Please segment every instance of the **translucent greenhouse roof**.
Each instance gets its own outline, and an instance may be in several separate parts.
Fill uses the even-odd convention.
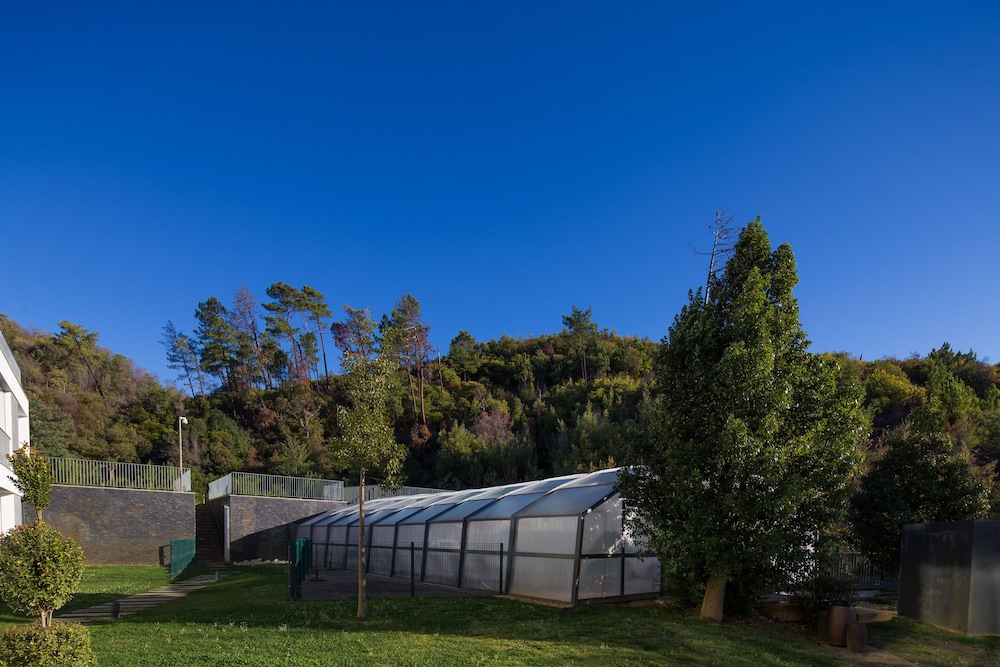
[[[592,473],[563,476],[544,480],[437,494],[384,498],[366,502],[366,526],[390,525],[509,519],[515,516],[545,516],[582,514],[606,498],[613,495],[619,472],[617,468]],[[350,505],[307,520],[300,525],[355,525],[358,520],[358,505]]]
[[[512,517],[515,513],[534,502],[543,496],[544,492],[528,494],[522,493],[505,496],[472,517],[473,520],[488,520],[507,519]]]
[[[489,487],[485,489],[481,489],[479,493],[467,499],[470,501],[485,499],[493,499],[505,496],[518,491],[535,483],[536,482],[522,482],[503,486],[493,487]]]
[[[489,498],[483,499],[473,498],[457,505],[443,513],[437,516],[433,520],[434,523],[445,522],[455,522],[464,520],[468,516],[493,503],[496,502],[496,498]]]
[[[613,486],[617,481],[620,468],[615,468],[606,470],[599,471],[585,475],[575,480],[565,483],[562,488],[571,488],[587,486],[605,485],[609,485]]]
[[[375,525],[383,526],[394,525],[402,522],[409,517],[416,513],[421,511],[424,507],[411,507],[396,510],[392,513],[380,519]]]
[[[346,521],[350,517],[357,513],[357,507],[346,506],[326,513],[327,514],[320,515],[319,520],[311,521],[309,525],[322,526],[327,526],[336,524],[341,521]]]
[[[426,507],[421,511],[413,515],[400,523],[415,524],[424,523],[434,518],[470,497],[479,493],[479,489],[474,491],[460,492],[453,494],[441,494],[450,496],[448,498]]]
[[[614,494],[614,485],[603,484],[589,486],[565,488],[561,487],[543,496],[535,503],[518,512],[516,516],[544,516],[580,514],[591,508],[606,498]]]
[[[569,475],[542,480],[530,483],[518,490],[514,491],[511,495],[530,493],[543,493],[569,482],[579,479],[582,475]]]

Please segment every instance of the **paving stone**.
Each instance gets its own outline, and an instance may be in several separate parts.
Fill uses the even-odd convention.
[[[118,601],[120,606],[119,615],[123,616],[145,610],[184,596],[191,591],[205,587],[216,580],[215,575],[199,575],[188,580],[124,598]],[[91,623],[111,620],[114,602],[109,602],[55,616],[53,620],[66,622]]]

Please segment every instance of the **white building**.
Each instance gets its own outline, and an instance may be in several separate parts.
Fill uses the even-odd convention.
[[[29,436],[28,400],[22,388],[20,370],[1,332],[0,335],[0,534],[5,533],[22,522],[21,494],[14,484],[15,476],[11,469],[7,455],[28,444]]]

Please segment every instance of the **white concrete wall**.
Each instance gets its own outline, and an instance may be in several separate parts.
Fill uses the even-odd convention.
[[[6,456],[21,447],[29,444],[29,419],[28,400],[22,388],[19,376],[20,372],[6,342],[0,333],[0,534],[7,532],[21,522],[22,513],[20,492],[14,484],[15,477],[9,466],[9,462]]]

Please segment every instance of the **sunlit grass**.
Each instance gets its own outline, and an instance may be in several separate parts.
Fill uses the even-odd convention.
[[[699,622],[696,615],[665,604],[599,605],[562,610],[503,598],[457,598],[370,600],[370,620],[358,622],[355,601],[289,601],[285,569],[277,565],[227,569],[221,581],[153,609],[91,626],[92,643],[102,665],[290,665],[716,665],[828,666],[852,664],[816,641],[812,629],[753,619],[734,619],[720,625]],[[904,619],[869,625],[870,643],[916,664],[955,667],[963,665],[999,665],[1000,638],[960,636]],[[110,599],[166,583],[160,568],[91,568],[81,594]]]

